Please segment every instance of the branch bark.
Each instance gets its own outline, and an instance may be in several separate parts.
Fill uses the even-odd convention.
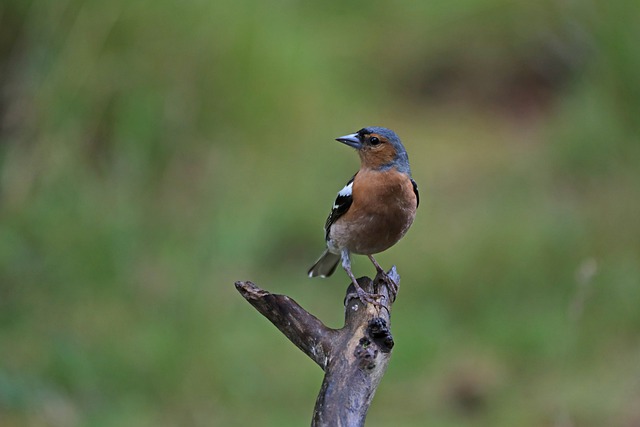
[[[247,301],[270,321],[293,343],[322,368],[325,374],[313,414],[312,427],[331,426],[363,426],[371,401],[388,365],[394,343],[390,329],[390,318],[391,306],[395,297],[392,281],[399,286],[400,278],[394,266],[388,273],[379,273],[374,280],[364,276],[357,281],[365,291],[382,295],[379,305],[364,303],[357,297],[353,283],[349,287],[344,301],[345,309],[345,325],[340,329],[328,328],[317,318],[305,310],[292,299],[284,295],[272,294],[249,281],[240,281],[235,283],[236,288]]]

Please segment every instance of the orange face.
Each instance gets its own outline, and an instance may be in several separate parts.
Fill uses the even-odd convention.
[[[358,151],[360,157],[364,168],[376,169],[393,162],[397,154],[396,150],[391,142],[383,136],[375,133],[364,135],[362,146]]]

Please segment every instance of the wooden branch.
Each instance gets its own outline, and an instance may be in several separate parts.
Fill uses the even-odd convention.
[[[352,283],[349,287],[345,299],[345,325],[340,329],[331,329],[287,296],[272,294],[247,281],[235,283],[237,289],[248,302],[269,320],[292,342],[323,369],[325,375],[315,406],[311,427],[332,426],[363,426],[368,409],[381,379],[386,371],[394,343],[389,327],[391,306],[395,295],[389,295],[393,286],[389,279],[399,286],[400,278],[394,266],[387,274],[379,273],[373,281],[369,277],[358,278],[358,283],[365,291],[382,295],[379,305],[364,303],[357,297]]]

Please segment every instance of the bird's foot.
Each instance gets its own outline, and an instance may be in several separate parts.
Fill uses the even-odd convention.
[[[399,289],[399,276],[394,266],[389,272],[386,272],[381,269],[377,272],[376,280],[378,283],[383,284],[388,288],[389,295],[391,302],[394,302],[397,296]]]
[[[389,289],[389,298],[391,298],[391,301],[395,301],[397,296],[398,296],[398,291],[399,287],[397,283],[393,281],[392,277],[387,276],[387,286]]]
[[[384,270],[371,254],[367,256],[373,264],[377,272],[376,278],[381,281],[385,283],[389,291],[389,295],[392,302],[395,301],[399,288],[399,284],[393,279],[398,276],[394,266],[387,274]]]
[[[388,288],[389,292],[389,296],[392,302],[395,301],[398,293],[399,287],[397,283],[389,276],[385,274],[386,284]]]
[[[361,288],[357,283],[358,282],[353,282],[355,289],[355,293],[351,292],[347,295],[347,299],[357,298],[364,304],[371,304],[383,307],[385,306],[379,300],[385,297],[382,294],[370,293]]]

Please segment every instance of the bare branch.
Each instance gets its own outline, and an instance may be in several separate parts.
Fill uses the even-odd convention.
[[[286,337],[312,359],[324,370],[328,360],[328,356],[337,331],[327,327],[318,319],[306,311],[295,301],[287,296],[270,293],[258,287],[250,281],[240,282],[235,283],[237,289],[247,301],[276,326]]]
[[[356,295],[353,284],[349,286],[345,300],[345,325],[339,330],[329,328],[287,296],[268,293],[251,282],[236,282],[236,287],[243,297],[276,326],[290,340],[324,370],[325,375],[313,414],[312,426],[363,426],[372,399],[389,362],[394,342],[390,330],[390,312],[400,278],[394,266],[388,273],[379,273],[373,281],[366,277],[358,279],[358,283],[367,292],[382,295],[379,304],[363,303]]]

